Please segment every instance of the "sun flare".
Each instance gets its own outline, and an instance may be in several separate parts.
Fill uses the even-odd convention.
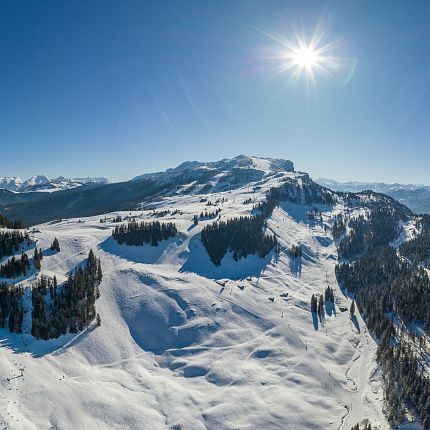
[[[315,52],[315,51],[307,47],[303,47],[296,51],[294,56],[294,60],[300,68],[301,67],[306,68],[310,68],[314,66],[318,61],[318,57]]]
[[[339,59],[333,56],[334,43],[323,43],[324,34],[316,33],[310,38],[295,34],[293,40],[288,40],[281,37],[263,32],[267,36],[279,44],[273,47],[273,54],[270,58],[276,61],[274,73],[276,75],[286,73],[290,74],[293,79],[297,80],[303,77],[308,86],[315,83],[317,75],[328,75],[339,67]]]

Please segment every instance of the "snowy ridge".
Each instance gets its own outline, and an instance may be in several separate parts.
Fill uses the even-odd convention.
[[[36,341],[29,332],[31,316],[28,290],[23,336],[0,329],[2,359],[0,363],[0,419],[8,428],[27,429],[51,428],[202,429],[349,429],[364,417],[383,429],[389,428],[382,414],[382,395],[375,359],[376,345],[358,314],[356,326],[342,309],[348,309],[351,301],[339,290],[334,273],[337,256],[336,248],[328,229],[335,213],[347,211],[340,198],[335,205],[308,205],[286,202],[277,207],[268,221],[268,227],[277,237],[282,251],[270,253],[264,260],[252,255],[237,262],[227,253],[219,267],[214,266],[200,240],[200,230],[214,220],[204,220],[194,225],[191,218],[207,209],[208,200],[221,209],[221,219],[250,215],[254,204],[264,201],[267,191],[287,179],[302,184],[308,175],[283,170],[266,171],[271,161],[250,158],[254,169],[263,172],[256,181],[224,190],[215,177],[212,192],[173,193],[153,201],[151,209],[110,213],[102,223],[99,216],[42,224],[33,229],[32,238],[45,250],[56,236],[59,240],[62,252],[44,256],[41,273],[64,279],[68,272],[84,260],[91,247],[101,259],[104,273],[100,299],[95,303],[103,321],[101,327],[91,326],[83,332],[48,341]],[[181,233],[157,246],[130,247],[118,244],[110,237],[116,215],[131,218],[174,222]],[[313,320],[309,305],[312,294],[322,294],[329,283],[335,289],[336,308],[327,307],[325,321]],[[304,249],[301,265],[289,257],[287,250],[298,243]],[[308,213],[317,206],[324,223],[308,218]],[[171,211],[161,218],[154,218],[154,211]],[[31,278],[21,283],[29,286]]]
[[[352,192],[360,192],[366,190],[371,190],[388,195],[408,207],[417,214],[430,213],[430,185],[410,184],[398,184],[400,183],[391,184],[372,182],[373,183],[359,182],[340,182],[330,179],[318,178],[316,182],[335,191]]]
[[[209,162],[187,161],[172,169],[168,169],[164,172],[150,173],[135,177],[133,180],[139,180],[170,175],[177,175],[187,171],[191,172],[206,171],[206,172],[211,171],[217,173],[225,172],[234,169],[254,169],[266,174],[280,171],[285,172],[290,172],[294,171],[294,166],[292,162],[288,160],[275,159],[258,157],[253,157],[242,155],[236,157],[231,159],[225,159],[214,162]]]
[[[57,178],[51,179],[43,175],[39,175],[37,176],[32,176],[30,179],[24,180],[18,177],[0,177],[0,189],[4,189],[16,192],[26,192],[35,191],[44,192],[42,191],[52,192],[74,188],[88,184],[104,184],[108,183],[108,179],[99,177],[95,178],[78,178],[68,179],[61,176]]]

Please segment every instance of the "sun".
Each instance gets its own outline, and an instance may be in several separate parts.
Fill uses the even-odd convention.
[[[275,65],[274,74],[290,74],[293,79],[297,80],[303,77],[308,87],[315,83],[318,75],[328,75],[338,67],[339,63],[338,59],[333,55],[334,43],[323,43],[324,33],[316,32],[309,38],[295,34],[292,40],[285,39],[279,36],[263,32],[262,33],[266,36],[275,41],[278,45],[271,47],[272,55],[268,58],[276,61]]]
[[[319,58],[315,51],[308,47],[302,47],[295,52],[293,57],[293,61],[297,64],[298,67],[305,68],[311,68],[317,64]]]
[[[315,84],[316,74],[328,74],[329,70],[335,66],[336,60],[333,56],[329,55],[331,44],[321,44],[321,37],[313,36],[309,42],[302,38],[296,37],[296,42],[283,41],[280,53],[281,61],[279,67],[279,72],[292,72],[292,76],[296,79],[303,76],[308,84]]]

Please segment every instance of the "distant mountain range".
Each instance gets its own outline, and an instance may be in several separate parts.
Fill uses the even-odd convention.
[[[235,158],[206,163],[194,161],[185,162],[175,168],[169,169],[164,172],[145,174],[125,182],[107,184],[103,182],[88,182],[79,186],[67,188],[54,193],[29,192],[37,190],[28,187],[25,192],[17,192],[4,189],[0,191],[0,213],[12,219],[22,219],[28,226],[56,219],[70,217],[81,217],[111,212],[115,210],[130,210],[149,205],[161,197],[178,194],[201,194],[211,192],[219,192],[233,190],[251,183],[256,184],[283,172],[294,172],[294,164],[290,161],[241,155]]]
[[[4,177],[0,176],[0,189],[3,189],[15,192],[52,192],[74,188],[90,184],[107,184],[109,181],[105,178],[98,177],[94,178],[86,177],[88,178],[75,178],[69,179],[62,176],[51,179],[43,175],[38,175],[36,176],[32,176],[30,179],[24,180],[18,177]]]
[[[370,183],[366,182],[341,182],[331,179],[320,178],[315,181],[320,184],[335,191],[352,192],[358,192],[367,190],[371,190],[376,192],[385,194],[395,199],[408,207],[414,212],[418,214],[424,213],[429,214],[430,212],[430,186],[426,185],[412,184],[401,184],[397,183],[391,184],[375,182]]]
[[[161,172],[144,174],[125,182],[109,183],[105,178],[49,179],[44,176],[39,176],[23,181],[18,178],[0,178],[0,213],[12,219],[22,219],[28,226],[56,219],[97,215],[118,210],[130,210],[147,207],[165,197],[177,195],[196,195],[229,191],[250,185],[257,188],[267,180],[294,172],[294,164],[288,160],[254,157],[241,155],[234,158],[211,162],[187,161],[174,168]],[[340,183],[332,180],[320,179],[319,184],[335,191],[346,191],[357,192],[370,189],[390,196],[407,206],[416,213],[430,213],[430,187],[415,185],[355,183]]]

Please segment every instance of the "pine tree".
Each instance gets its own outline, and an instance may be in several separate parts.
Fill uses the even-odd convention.
[[[350,307],[350,315],[353,316],[355,315],[355,301],[353,300]]]
[[[318,313],[320,318],[323,319],[325,318],[324,303],[323,295],[320,295],[318,306]]]
[[[314,294],[313,294],[311,298],[311,312],[313,313],[317,313],[318,307],[318,301]]]
[[[98,259],[97,268],[97,283],[100,284],[102,282],[103,276],[101,265],[100,259],[99,261]]]
[[[34,260],[34,266],[36,270],[40,270],[41,269],[41,265],[39,253],[37,248],[36,246],[34,253],[33,262]]]
[[[78,267],[75,271],[70,273],[66,282],[58,287],[56,278],[49,278],[43,275],[38,278],[32,289],[32,333],[35,337],[45,339],[55,338],[68,332],[74,333],[87,327],[97,316],[95,301],[99,296],[98,279],[102,278],[101,265],[99,260],[90,250],[86,265]],[[14,320],[22,320],[21,313],[14,309]],[[9,325],[17,326],[17,322],[9,321]]]
[[[59,242],[57,238],[54,238],[54,240],[51,245],[50,249],[53,251],[61,252],[60,251],[60,247]]]

